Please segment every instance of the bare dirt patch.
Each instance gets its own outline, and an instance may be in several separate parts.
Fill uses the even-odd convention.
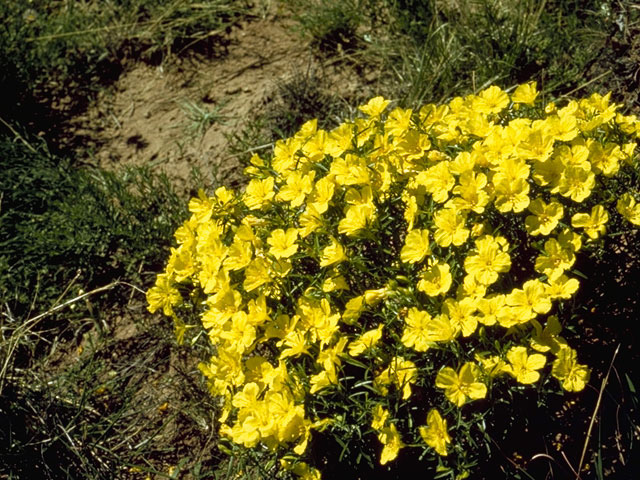
[[[241,131],[272,98],[277,86],[310,69],[321,69],[331,77],[330,83],[349,97],[365,80],[353,75],[351,64],[332,61],[329,69],[311,55],[309,44],[292,31],[292,21],[284,16],[273,14],[267,18],[244,21],[230,33],[230,42],[224,54],[217,58],[194,57],[174,60],[171,65],[155,66],[137,63],[123,73],[112,89],[103,91],[87,113],[73,121],[76,134],[90,139],[87,144],[88,161],[106,169],[131,165],[147,165],[168,175],[180,187],[186,187],[193,169],[197,168],[206,180],[212,180],[214,173],[228,185],[237,186],[242,182],[237,156],[229,152],[229,139],[232,134]],[[189,106],[197,106],[209,119],[195,118],[189,112]]]

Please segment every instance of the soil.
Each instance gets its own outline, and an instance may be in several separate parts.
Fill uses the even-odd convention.
[[[354,74],[350,63],[337,61],[324,62],[311,54],[309,43],[294,32],[292,20],[274,10],[262,18],[246,20],[237,25],[230,33],[225,50],[215,57],[194,56],[175,59],[158,66],[133,62],[120,76],[111,89],[103,90],[88,111],[70,121],[71,134],[85,138],[84,152],[85,161],[103,168],[112,169],[132,165],[146,165],[167,174],[179,188],[186,190],[194,167],[212,184],[217,176],[226,185],[237,186],[242,183],[237,155],[229,151],[230,136],[241,131],[275,98],[278,87],[311,70],[321,70],[325,88],[339,89],[342,96],[351,96],[370,80]],[[201,110],[201,127],[189,111],[194,105]]]

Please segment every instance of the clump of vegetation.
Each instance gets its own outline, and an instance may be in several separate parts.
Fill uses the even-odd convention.
[[[212,357],[200,365],[213,395],[221,398],[220,432],[231,444],[261,453],[268,476],[319,479],[323,473],[394,475],[418,464],[447,479],[471,475],[482,453],[494,449],[493,432],[484,419],[502,403],[524,391],[537,391],[540,403],[546,403],[544,392],[564,390],[566,396],[584,390],[591,372],[569,340],[575,313],[571,301],[580,286],[579,273],[573,270],[578,255],[597,248],[611,227],[627,231],[640,224],[637,140],[640,136],[640,121],[617,112],[621,107],[600,94],[562,104],[542,103],[535,83],[527,83],[508,94],[497,86],[442,104],[427,104],[418,109],[388,108],[390,102],[378,96],[359,108],[364,115],[328,131],[309,120],[293,137],[276,142],[272,157],[252,157],[246,190],[237,193],[220,186],[211,197],[202,192],[188,204],[192,216],[175,232],[178,245],[147,297],[151,312],[160,310],[173,319],[178,341],[209,342]],[[521,424],[521,416],[506,418],[508,430]],[[574,469],[582,471],[585,452]]]

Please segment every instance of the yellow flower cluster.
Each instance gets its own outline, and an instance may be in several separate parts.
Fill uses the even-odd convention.
[[[315,120],[307,122],[294,137],[276,142],[271,158],[253,157],[246,173],[250,179],[244,191],[237,194],[221,186],[211,197],[202,192],[188,204],[192,216],[175,233],[178,246],[172,250],[166,270],[148,292],[149,309],[174,317],[179,340],[188,326],[179,312],[185,302],[194,302],[215,354],[201,368],[214,395],[224,398],[221,434],[249,449],[258,445],[303,457],[313,432],[339,421],[315,406],[315,398],[340,398],[336,392],[360,388],[349,380],[359,374],[379,397],[370,414],[371,427],[383,445],[380,463],[392,461],[404,445],[400,435],[413,435],[442,456],[452,440],[439,410],[431,408],[425,422],[412,433],[382,405],[393,395],[406,402],[416,389],[428,384],[450,403],[460,408],[470,401],[485,398],[494,378],[504,374],[521,384],[536,383],[551,360],[549,372],[568,391],[580,391],[588,380],[589,370],[577,362],[577,354],[560,335],[561,323],[552,313],[557,303],[574,295],[580,283],[570,275],[578,250],[603,234],[614,211],[636,226],[640,224],[639,192],[624,192],[615,205],[594,199],[602,181],[633,165],[640,123],[635,117],[620,115],[607,94],[569,102],[564,107],[538,104],[536,84],[525,84],[510,95],[496,86],[443,105],[426,105],[417,110],[397,108],[389,111],[389,101],[378,96],[359,108],[363,115],[330,131],[319,129]],[[520,284],[504,281],[513,264],[524,262],[520,248],[526,237],[537,253],[527,279]],[[320,472],[303,462],[287,461],[282,465],[304,478],[320,478]],[[433,350],[449,360],[435,368],[424,363]],[[473,355],[460,347],[476,341]],[[346,363],[353,371],[345,376]]]

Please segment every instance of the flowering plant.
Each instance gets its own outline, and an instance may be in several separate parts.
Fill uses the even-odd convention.
[[[444,105],[426,105],[417,110],[388,107],[390,102],[378,96],[359,108],[362,115],[327,133],[310,120],[291,138],[277,142],[270,158],[253,157],[246,171],[249,181],[242,193],[219,187],[211,197],[202,192],[188,204],[192,215],[175,233],[177,243],[165,269],[147,295],[151,312],[160,309],[174,320],[179,341],[196,328],[185,319],[186,304],[193,305],[213,351],[210,359],[200,365],[212,394],[221,398],[220,433],[232,442],[248,449],[266,448],[279,458],[282,468],[306,479],[320,479],[322,468],[313,446],[331,438],[358,460],[389,464],[404,450],[464,475],[473,420],[468,405],[489,403],[496,383],[527,386],[553,378],[564,391],[579,392],[589,380],[589,368],[578,361],[578,354],[560,334],[571,313],[563,306],[580,287],[572,272],[577,253],[603,236],[612,217],[640,226],[638,191],[612,196],[610,181],[637,173],[635,152],[640,125],[635,117],[621,115],[608,96],[597,95],[560,106],[539,103],[535,82],[508,93],[495,86]]]

